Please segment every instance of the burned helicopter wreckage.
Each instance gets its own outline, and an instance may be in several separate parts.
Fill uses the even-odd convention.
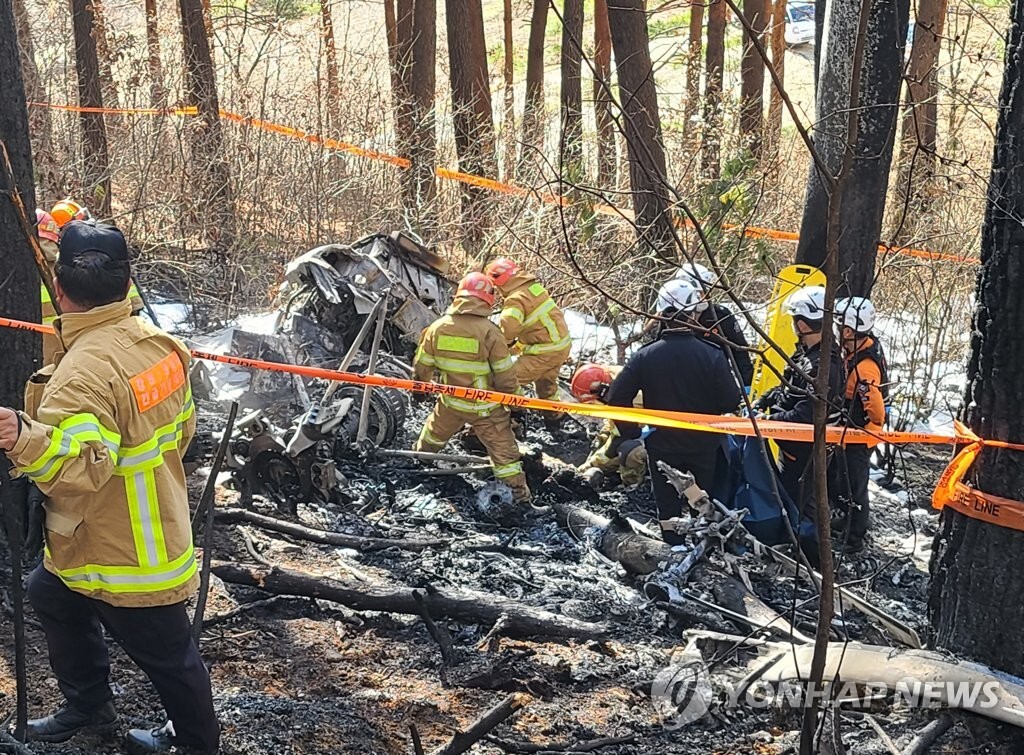
[[[443,313],[452,302],[453,286],[446,276],[449,264],[407,235],[397,232],[367,236],[351,245],[333,244],[312,249],[288,264],[280,301],[270,335],[233,327],[194,340],[206,350],[273,362],[301,364],[347,371],[411,377],[411,363],[421,331]],[[284,509],[293,508],[296,500],[331,500],[341,495],[346,481],[337,466],[367,450],[392,446],[407,416],[407,397],[399,391],[368,388],[198,361],[191,372],[196,398],[222,404],[237,400],[242,413],[234,428],[227,465],[244,497],[261,493]],[[198,463],[209,453],[214,431],[199,434],[189,456]]]

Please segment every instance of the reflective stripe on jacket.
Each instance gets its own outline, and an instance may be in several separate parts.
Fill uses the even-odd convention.
[[[63,315],[55,321],[62,349],[56,362],[33,375],[27,388],[22,430],[10,458],[20,472],[30,478],[47,495],[45,567],[60,578],[70,589],[117,606],[137,607],[173,604],[187,599],[198,582],[182,456],[195,430],[195,415],[188,378],[189,354],[182,343],[131,315],[131,303],[126,299],[84,313]]]
[[[563,313],[544,287],[532,276],[520,273],[512,278],[500,289],[504,297],[504,306],[500,318],[501,329],[507,343],[511,344],[517,341],[522,345],[523,354],[537,354],[568,350],[571,346],[571,340]]]
[[[488,319],[489,309],[485,303],[475,298],[459,297],[446,314],[423,331],[414,361],[414,375],[417,380],[430,381],[436,375],[443,384],[515,393],[518,388],[513,362],[501,331]],[[501,404],[441,395],[440,399],[443,404],[457,411],[487,416]]]

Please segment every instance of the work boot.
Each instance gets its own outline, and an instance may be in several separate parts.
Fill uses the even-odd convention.
[[[152,729],[131,729],[126,736],[126,745],[130,755],[149,755],[155,753],[175,753],[181,755],[215,755],[215,751],[180,746],[175,744],[176,738],[172,722],[168,721],[164,726]]]
[[[532,493],[524,477],[520,480],[514,481],[506,481],[513,494],[513,499],[516,504],[532,504]]]
[[[111,729],[119,718],[113,701],[108,701],[93,712],[83,712],[67,704],[59,708],[57,712],[42,718],[32,719],[27,722],[27,740],[54,743],[63,743],[84,730]]]
[[[852,535],[848,541],[843,544],[842,549],[843,554],[848,555],[855,555],[860,553],[864,549],[865,543],[863,538],[853,538]]]

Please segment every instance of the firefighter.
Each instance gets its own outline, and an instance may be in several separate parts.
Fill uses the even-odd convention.
[[[679,268],[676,277],[690,281],[704,292],[705,297],[709,299],[709,306],[701,312],[699,322],[705,329],[705,337],[728,348],[736,364],[739,380],[745,391],[749,393],[753,375],[753,364],[750,354],[748,342],[734,313],[725,305],[711,301],[709,294],[719,282],[718,275],[708,268],[698,263],[688,263]]]
[[[499,258],[486,265],[485,273],[493,282],[503,297],[503,307],[500,317],[501,331],[509,347],[520,352],[515,362],[516,377],[519,386],[534,384],[537,396],[543,399],[557,399],[559,370],[569,357],[571,340],[563,313],[540,282],[532,275],[522,270],[517,263],[507,258]],[[545,413],[545,422],[553,427],[559,424],[562,418],[560,414]]]
[[[630,407],[641,390],[645,408],[721,415],[734,411],[741,400],[741,392],[722,349],[699,337],[699,315],[708,304],[700,289],[686,279],[672,279],[664,284],[658,294],[657,310],[664,323],[658,339],[638,350],[630,359],[609,389],[606,401],[609,405]],[[675,531],[673,520],[681,516],[683,501],[656,464],[660,460],[679,470],[693,474],[698,485],[705,490],[711,490],[714,481],[716,460],[721,440],[713,433],[658,427],[647,437],[645,443],[663,537],[669,544],[680,544],[684,539]],[[641,427],[633,423],[615,422],[623,439],[639,438]]]
[[[453,304],[445,315],[423,331],[414,361],[414,375],[416,380],[431,381],[436,374],[447,385],[515,393],[518,388],[514,364],[501,331],[488,319],[495,301],[494,286],[490,278],[482,273],[470,273],[460,281]],[[435,452],[441,451],[451,437],[468,425],[487,450],[496,478],[510,487],[517,502],[529,504],[532,498],[521,463],[519,448],[512,429],[509,411],[502,404],[468,399],[441,394],[415,445],[416,451]]]
[[[780,386],[766,394],[758,403],[758,409],[768,412],[768,418],[778,421],[809,424],[813,422],[814,382],[821,366],[821,345],[825,308],[825,288],[820,286],[807,286],[790,295],[783,305],[785,312],[792,317],[794,330],[798,339],[798,345],[791,359],[792,364],[785,368]],[[813,447],[811,443],[779,440],[779,469],[782,485],[805,521],[814,521],[814,487],[810,464]],[[828,423],[835,424],[840,418],[843,367],[839,351],[836,347],[828,357]],[[804,550],[812,557],[816,552],[816,545],[806,542]]]
[[[58,257],[59,228],[51,214],[37,208],[36,213],[36,230],[40,246],[47,263],[48,284],[52,285],[53,267]],[[41,283],[40,292],[42,323],[46,325],[52,325],[56,319],[56,313],[48,286]],[[60,345],[55,335],[43,334],[42,338],[43,354],[43,365],[51,364]]]
[[[647,453],[642,441],[638,438],[623,440],[613,421],[605,419],[592,444],[592,452],[584,463],[577,468],[595,488],[600,487],[605,472],[617,471],[623,484],[627,486],[637,485],[643,481],[647,467]],[[569,389],[576,400],[582,403],[591,403],[604,400],[611,384],[622,368],[587,363],[581,366],[573,375]],[[638,398],[633,404],[642,408],[642,401]]]
[[[130,277],[129,252],[122,233],[114,227],[78,220],[64,225],[55,276],[55,294],[63,312],[55,323],[61,348],[56,361],[35,374],[27,385],[24,413],[0,407],[0,444],[18,471],[45,493],[45,558],[28,579],[28,596],[46,635],[50,664],[66,702],[53,714],[29,721],[28,736],[37,741],[64,742],[86,728],[114,726],[117,716],[110,685],[105,629],[153,682],[170,719],[162,728],[129,730],[126,741],[130,753],[217,752],[219,736],[208,673],[193,639],[185,604],[200,581],[192,541],[187,491],[181,456],[196,428],[188,375],[189,353],[183,344],[132,315],[127,295]]]
[[[87,208],[70,199],[65,199],[56,203],[49,213],[59,230],[72,220],[88,220],[92,218],[91,214]],[[132,315],[140,315],[145,306],[140,294],[133,280],[130,285],[129,296],[133,308]],[[48,364],[51,360],[46,357],[46,346],[44,338],[44,364]]]
[[[886,407],[888,396],[888,368],[882,347],[873,331],[876,316],[874,304],[864,297],[852,297],[836,301],[836,310],[845,363],[846,377],[843,405],[848,426],[869,431],[882,429],[886,421]],[[843,454],[846,463],[840,465],[838,500],[840,506],[846,509],[846,516],[836,520],[837,527],[846,531],[844,549],[846,553],[856,553],[862,549],[869,524],[869,497],[868,486],[872,448],[865,444],[847,444]]]

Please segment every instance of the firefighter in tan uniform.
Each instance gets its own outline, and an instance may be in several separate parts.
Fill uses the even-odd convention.
[[[63,314],[55,321],[60,347],[55,363],[34,374],[27,388],[24,414],[0,407],[0,444],[20,474],[45,493],[45,561],[29,577],[28,595],[47,638],[50,663],[66,702],[55,714],[28,722],[30,739],[61,743],[86,728],[113,726],[117,717],[109,684],[109,657],[103,634],[104,627],[151,679],[171,720],[163,728],[128,732],[129,752],[217,752],[219,737],[208,674],[193,639],[184,604],[199,584],[181,456],[196,428],[188,376],[189,353],[179,341],[131,316],[129,251],[119,230],[87,221],[74,221],[64,227],[56,267],[55,294]]]
[[[592,451],[586,461],[578,467],[584,478],[597,489],[601,486],[605,473],[617,471],[622,484],[626,486],[638,485],[644,480],[647,470],[647,455],[642,439],[623,440],[614,422],[609,419],[603,422],[591,445]],[[576,400],[582,403],[592,403],[602,401],[615,377],[623,370],[621,366],[609,366],[587,363],[578,368],[571,380],[570,391]],[[633,403],[638,408],[643,408],[641,393]]]
[[[514,366],[519,387],[533,383],[538,397],[544,399],[556,399],[558,395],[558,382],[559,370],[569,357],[571,346],[571,338],[562,312],[540,282],[532,275],[524,271],[510,258],[498,258],[487,265],[485,272],[503,296],[503,307],[500,317],[500,328],[507,344],[519,352]],[[562,415],[546,416],[556,424]]]
[[[436,321],[423,332],[414,361],[414,375],[417,380],[432,381],[435,376],[444,384],[469,388],[478,388],[515,394],[518,386],[513,362],[501,332],[488,318],[495,300],[493,283],[482,273],[469,273],[459,284],[454,302],[445,315]],[[441,394],[418,439],[416,451],[439,452],[451,437],[468,425],[487,450],[496,478],[510,487],[517,502],[528,503],[532,498],[520,461],[521,455],[512,429],[509,411],[501,404],[466,399]]]

